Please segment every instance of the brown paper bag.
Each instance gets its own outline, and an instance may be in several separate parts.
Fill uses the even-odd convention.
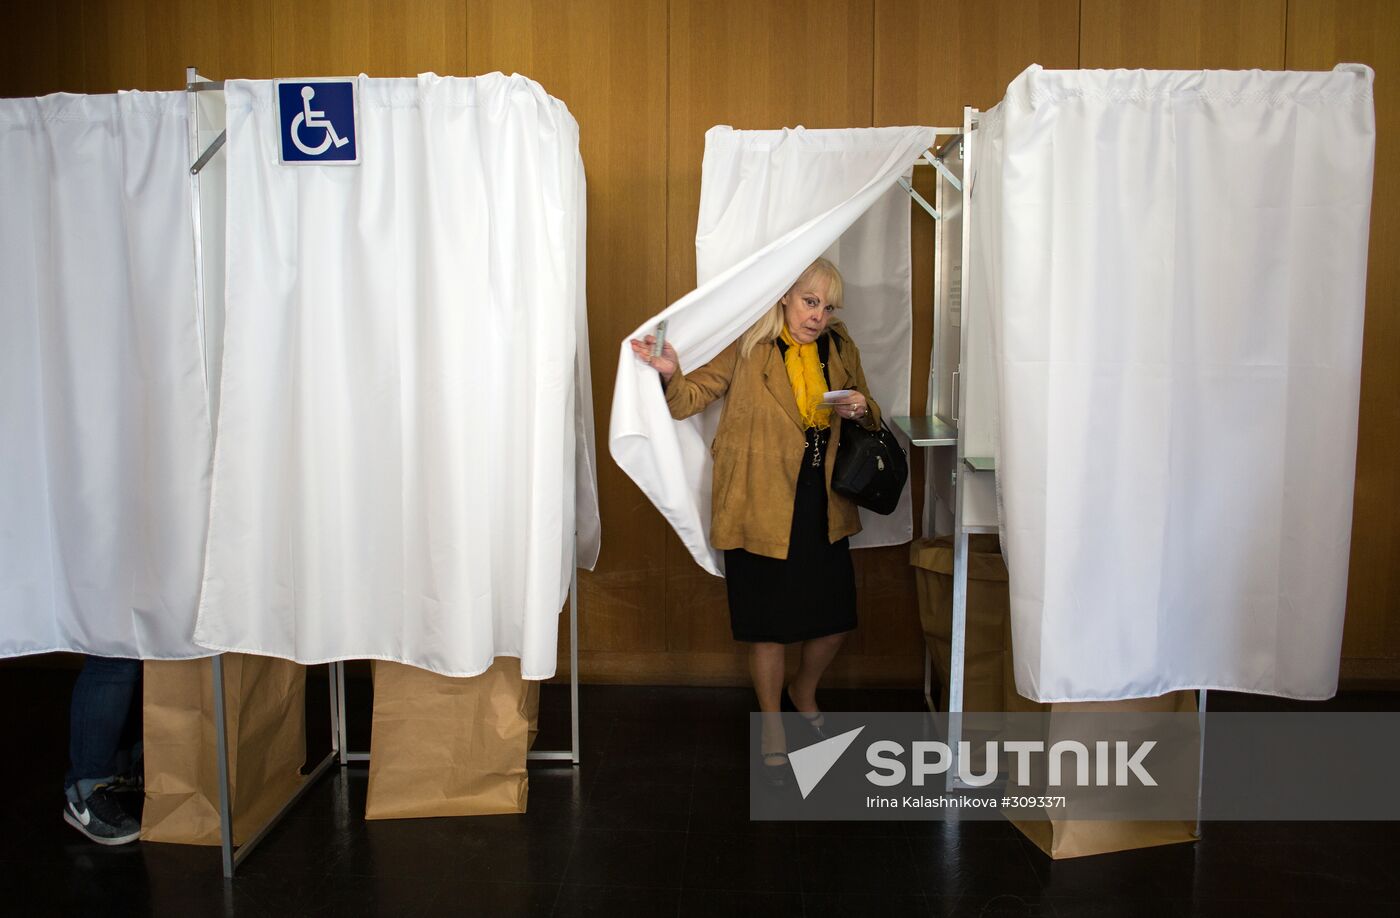
[[[375,668],[373,723],[366,819],[373,819],[521,813],[526,809],[528,786],[525,762],[531,728],[528,708],[529,684],[521,679],[519,660],[502,657],[482,676],[455,679],[403,664],[380,662]]]
[[[1013,820],[1012,824],[1052,859],[1066,859],[1171,844],[1197,841],[1194,823],[1167,821],[1041,820]]]
[[[1045,818],[1008,820],[1052,859],[1064,859],[1197,840],[1196,823],[1192,820],[1074,820],[1055,816],[1052,809]],[[1046,747],[1059,739],[1055,734],[1055,714],[1074,712],[1114,712],[1187,713],[1196,711],[1194,692],[1180,691],[1152,698],[1107,702],[1057,703],[1046,705],[1030,702],[1016,694],[1013,678],[1008,680],[1009,710],[1044,710],[1049,712]]]
[[[967,602],[963,710],[967,712],[999,712],[1003,705],[1004,635],[1009,609],[1008,576],[995,535],[972,535],[969,541]],[[911,563],[917,570],[916,582],[921,621],[928,649],[932,657],[936,679],[946,697],[951,673],[953,552],[951,538],[916,540],[911,546]]]
[[[969,538],[963,693],[962,711],[989,714],[1002,710],[1005,643],[1002,635],[1009,616],[1008,577],[996,536],[978,534]],[[951,537],[918,540],[911,544],[910,564],[915,567],[920,616],[927,649],[931,655],[939,704],[946,709],[951,677],[953,587],[953,549]],[[997,738],[996,718],[982,717],[974,724],[964,724],[962,738],[972,743],[971,767],[977,774],[985,770],[985,742]]]
[[[146,841],[210,845],[220,844],[219,772],[216,759],[217,737],[214,721],[212,661],[207,659],[188,661],[147,661],[144,665],[143,716],[146,789],[141,838]],[[306,757],[305,720],[305,667],[294,662],[267,657],[230,653],[224,655],[225,702],[234,844],[241,844],[272,817],[304,780],[300,772]]]

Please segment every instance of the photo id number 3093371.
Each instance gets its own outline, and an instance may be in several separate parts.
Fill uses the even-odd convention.
[[[1064,808],[1066,804],[1066,797],[1062,795],[1058,796],[1001,796],[1001,809],[1019,809],[1023,808],[1046,809]]]

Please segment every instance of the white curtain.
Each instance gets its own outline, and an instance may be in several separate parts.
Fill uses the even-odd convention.
[[[195,308],[186,105],[184,93],[126,93],[0,100],[0,454],[0,657],[64,650],[109,656],[172,659],[207,655],[191,641],[200,580],[207,509],[211,444],[201,343]]]
[[[718,126],[707,133],[696,244],[699,287],[644,323],[629,339],[652,332],[661,319],[668,320],[667,335],[688,368],[702,366],[755,322],[815,258],[827,253],[838,264],[847,280],[845,308],[837,316],[850,327],[875,397],[890,416],[908,412],[910,336],[909,197],[895,183],[934,141],[933,129],[918,127],[834,130],[737,131]],[[654,371],[636,359],[626,339],[621,343],[610,433],[611,455],[666,517],[697,562],[710,573],[722,574],[722,554],[710,547],[710,444],[718,418],[714,410],[684,421],[672,421]],[[867,530],[854,545],[894,544],[911,538],[911,516],[908,493],[892,517],[863,516]]]
[[[480,674],[497,655],[519,657],[528,680],[554,675],[558,616],[570,582],[575,528],[584,534],[578,562],[591,567],[598,553],[596,487],[592,471],[591,434],[583,288],[584,184],[576,124],[563,104],[523,77],[494,74],[480,78],[358,79],[360,166],[281,166],[274,83],[238,80],[227,83],[228,158],[226,322],[208,554],[196,637],[205,646],[316,662],[353,658],[392,659],[456,677]]]
[[[1329,73],[1277,72],[1025,71],[978,131],[971,202],[977,237],[1000,249],[984,258],[974,308],[990,307],[1000,392],[998,482],[1010,576],[1017,688],[1040,702],[1148,697],[1175,689],[1216,688],[1316,700],[1335,692],[1347,581],[1374,135],[1370,69],[1345,65]]]

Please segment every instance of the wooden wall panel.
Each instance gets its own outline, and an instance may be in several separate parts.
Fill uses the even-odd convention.
[[[0,97],[36,96],[57,92],[86,92],[83,58],[85,28],[83,0],[56,0],[50,3],[10,2],[0,3]]]
[[[1282,69],[1284,58],[1285,0],[1081,0],[1080,68],[1210,69]]]
[[[429,71],[444,75],[466,75],[466,0],[397,0],[391,3],[368,0],[299,0],[291,3],[274,2],[270,39],[276,76],[353,76],[363,72],[375,77],[406,77]]]
[[[174,90],[184,86],[186,66],[198,66],[202,74],[211,78],[235,77],[258,78],[272,76],[270,42],[272,7],[270,0],[235,0],[215,5],[194,0],[88,0],[84,3],[85,81],[87,92],[113,92],[121,89]]]
[[[1341,62],[1363,62],[1377,71],[1375,97],[1377,141],[1368,272],[1354,516],[1346,626],[1343,649],[1343,678],[1356,681],[1400,679],[1400,382],[1400,241],[1400,93],[1394,82],[1400,74],[1400,4],[1388,0],[1289,0],[1287,67],[1291,69],[1326,70]]]
[[[183,65],[171,65],[167,74],[160,74],[162,61],[151,59],[147,42],[148,21],[158,18],[150,8],[151,4],[135,2],[121,3],[108,0],[85,0],[83,7],[84,30],[80,40],[84,40],[84,86],[88,93],[109,93],[124,89],[169,89],[183,85]]]
[[[562,0],[471,0],[468,7],[467,63],[474,75],[497,70],[528,75],[566,103],[579,123],[588,188],[588,296],[602,519],[603,547],[597,570],[580,573],[580,652],[583,671],[609,667],[620,677],[631,671],[608,654],[651,654],[665,650],[665,622],[660,610],[666,592],[664,532],[670,527],[608,455],[606,442],[619,341],[665,304],[666,148],[666,7],[648,0],[566,2]],[[561,672],[567,671],[567,643],[561,640]]]
[[[1012,79],[1034,62],[1050,70],[1077,67],[1079,39],[1079,0],[1028,0],[1011,3],[988,3],[977,0],[878,0],[876,5],[875,124],[925,124],[941,126],[961,126],[963,107],[971,104],[984,110],[999,102]]]
[[[145,0],[147,9],[146,36],[148,70],[145,88],[177,89],[184,85],[184,69],[193,65],[208,79],[242,78],[263,79],[275,76],[271,43],[273,0],[234,0],[230,2],[210,3],[206,0]]]

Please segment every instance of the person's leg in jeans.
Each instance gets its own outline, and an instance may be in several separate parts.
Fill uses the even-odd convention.
[[[117,759],[142,665],[140,660],[88,656],[75,685],[70,710],[70,769],[64,784],[68,802],[64,819],[93,840],[105,844],[121,844],[134,840],[139,832],[139,824],[122,810],[105,787],[118,772]]]

